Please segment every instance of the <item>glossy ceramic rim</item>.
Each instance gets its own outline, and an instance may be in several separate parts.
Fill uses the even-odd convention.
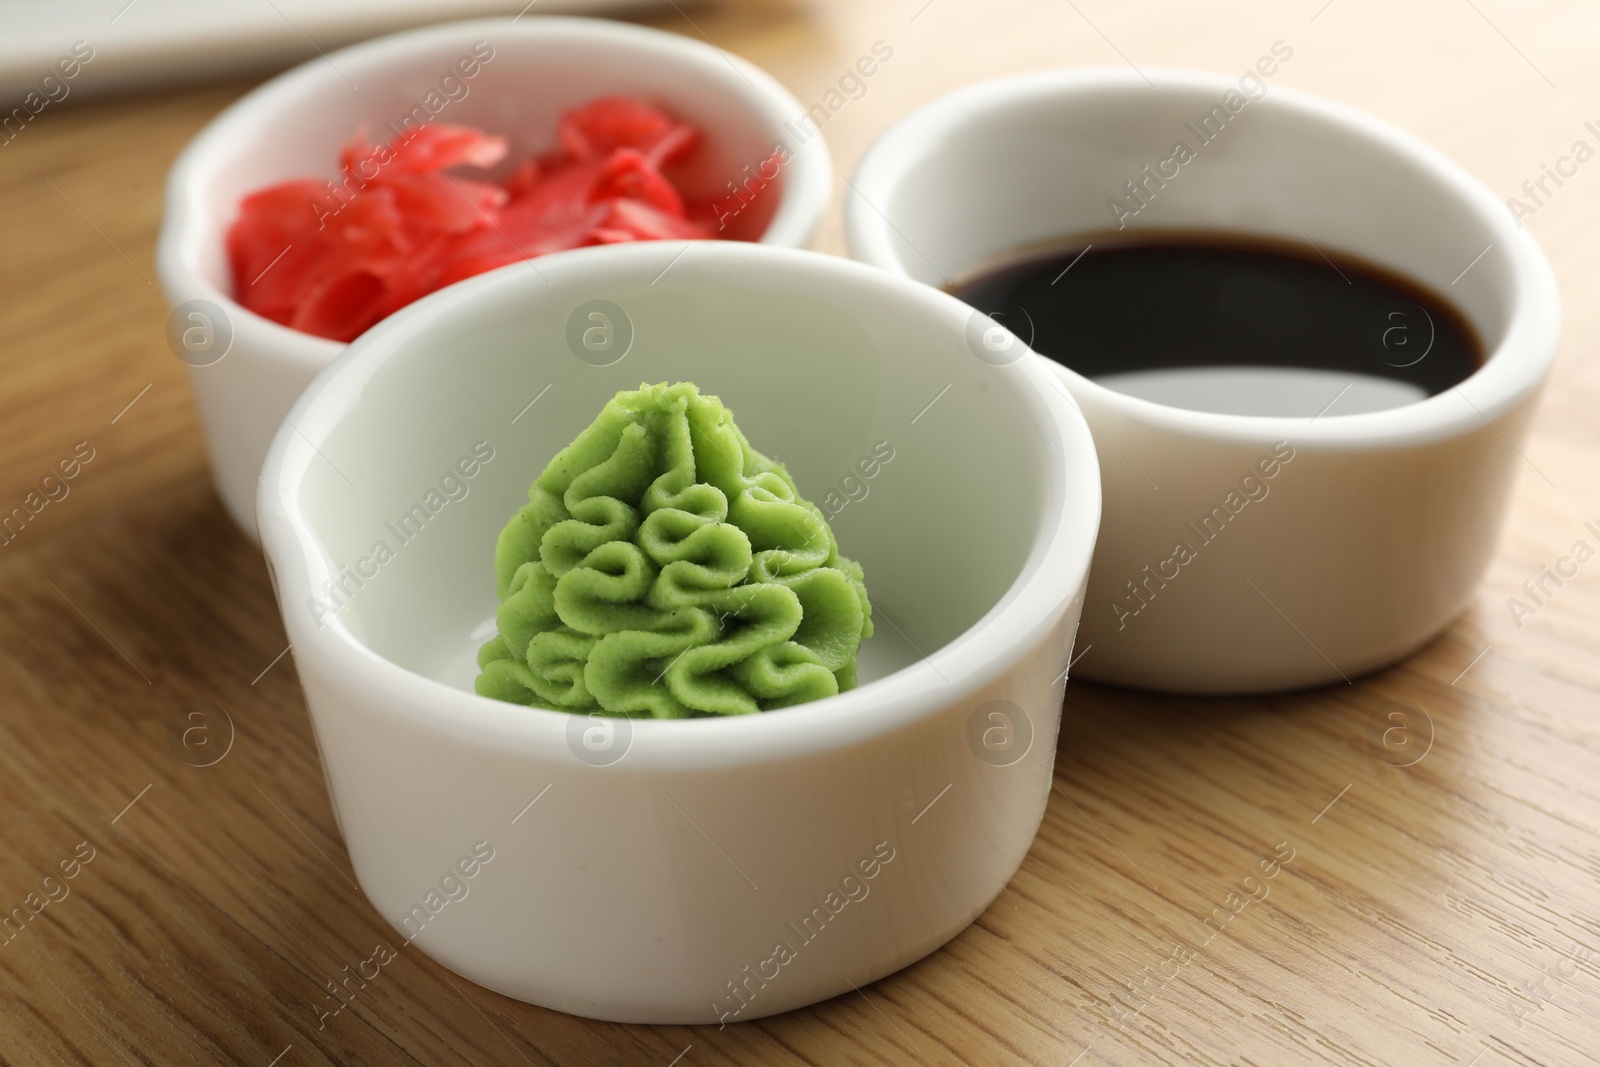
[[[1342,129],[1416,165],[1428,179],[1450,189],[1493,237],[1495,246],[1509,256],[1514,289],[1505,334],[1478,371],[1452,390],[1400,407],[1362,414],[1309,418],[1220,414],[1171,407],[1111,390],[1053,361],[1045,360],[1080,395],[1092,397],[1096,407],[1139,422],[1218,441],[1248,443],[1277,438],[1344,449],[1391,448],[1451,438],[1507,415],[1539,389],[1554,358],[1560,323],[1560,298],[1554,274],[1542,250],[1485,185],[1437,149],[1400,128],[1347,105],[1286,87],[1276,87],[1254,104],[1299,112],[1314,121]],[[950,137],[957,126],[1025,102],[1055,100],[1064,108],[1094,103],[1086,94],[1111,90],[1149,93],[1151,88],[1222,93],[1237,84],[1227,75],[1175,69],[1094,68],[1037,72],[987,81],[941,97],[896,123],[867,150],[850,181],[845,204],[846,233],[854,257],[900,276],[907,276],[894,247],[895,230],[876,206],[890,201],[906,173],[922,163],[923,146]],[[1469,403],[1464,407],[1450,395],[1458,390]]]
[[[1043,443],[1038,491],[1044,506],[1023,568],[996,604],[966,631],[916,664],[846,693],[778,712],[721,719],[633,720],[629,766],[665,769],[720,766],[818,753],[843,748],[941,712],[1016,668],[1033,641],[1064,613],[1086,579],[1100,520],[1099,465],[1087,424],[1069,395],[1037,360],[1025,360],[995,370],[1012,377],[1018,416],[1029,421]],[[531,285],[527,271],[500,270],[466,280],[404,308],[363,335],[307,388],[274,440],[262,473],[257,506],[262,540],[283,604],[300,604],[329,576],[317,537],[297,499],[299,485],[325,439],[357,402],[369,376],[426,323],[502,292]],[[289,612],[285,620],[297,658],[325,671],[346,673],[345,683],[409,721],[454,742],[484,743],[540,756],[569,758],[565,733],[570,714],[495,701],[416,674],[363,645],[336,616],[314,629]],[[688,242],[700,264],[710,259],[731,276],[812,274],[845,291],[874,290],[883,302],[943,324],[955,346],[963,347],[970,308],[945,293],[861,264],[813,252],[733,242]],[[568,275],[588,286],[655,273],[664,254],[658,243],[614,246],[591,255],[556,254],[540,262],[545,276]],[[1090,499],[1067,498],[1068,484],[1091,487]],[[531,300],[547,288],[542,284],[526,292]]]
[[[298,107],[325,89],[343,85],[343,71],[358,75],[374,69],[403,68],[442,41],[452,41],[477,33],[502,46],[514,40],[544,39],[596,47],[614,46],[649,51],[669,62],[697,68],[725,85],[729,93],[745,98],[770,125],[774,140],[804,107],[766,71],[710,45],[656,29],[598,19],[538,15],[516,25],[505,19],[476,19],[429,26],[376,38],[300,64],[255,88],[213,118],[181,153],[168,175],[156,259],[163,285],[174,303],[200,297],[222,306],[235,328],[235,346],[248,345],[315,372],[331,362],[347,344],[307,334],[259,316],[236,302],[230,293],[210,283],[197,267],[201,248],[210,238],[195,191],[202,187],[211,157],[262,127],[260,116]],[[759,244],[800,247],[808,242],[828,205],[833,185],[831,158],[822,139],[817,137],[787,163],[779,205]]]

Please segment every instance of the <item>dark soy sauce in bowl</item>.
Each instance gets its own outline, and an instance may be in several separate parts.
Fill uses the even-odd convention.
[[[1169,406],[1228,414],[1304,417],[1347,415],[1402,406],[1447,391],[1473,374],[1484,362],[1483,347],[1473,327],[1448,300],[1413,280],[1349,255],[1321,252],[1307,243],[1199,231],[1089,237],[983,270],[948,288],[953,295],[989,314],[1040,353],[1109,388]]]

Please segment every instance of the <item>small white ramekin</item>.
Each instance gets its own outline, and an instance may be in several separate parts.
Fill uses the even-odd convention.
[[[1358,111],[1269,83],[1278,62],[1267,56],[1247,80],[1176,71],[1084,70],[1041,72],[985,83],[942,98],[901,121],[881,137],[861,162],[845,207],[849,243],[857,259],[937,286],[1042,242],[1117,230],[1210,230],[1278,237],[1377,262],[1449,296],[1485,340],[1487,364],[1458,387],[1404,407],[1364,414],[1293,418],[1228,415],[1168,407],[1113,391],[1052,362],[1040,360],[1071,390],[1097,434],[1106,507],[1083,618],[1081,676],[1139,687],[1190,692],[1264,692],[1352,678],[1416,651],[1465,608],[1490,559],[1515,476],[1526,462],[1518,450],[1556,349],[1561,311],[1554,276],[1536,243],[1486,187],[1421,140]],[[1181,140],[1195,157],[1169,165]]]
[[[776,208],[758,239],[766,245],[805,246],[831,196],[832,162],[820,136],[798,145],[783,126],[804,111],[792,95],[759,68],[706,44],[652,29],[595,19],[530,16],[519,20],[481,20],[439,25],[379,38],[309,61],[255,89],[216,117],[181,154],[168,178],[166,212],[155,255],[162,285],[173,308],[168,343],[189,366],[218,492],[229,515],[254,539],[254,495],[260,467],[273,434],[302,390],[346,346],[280,326],[237,304],[223,241],[243,196],[290,177],[337,178],[338,152],[363,123],[375,139],[416,108],[439,122],[477,126],[510,138],[509,164],[552,146],[560,113],[600,95],[635,95],[658,102],[705,133],[695,177],[700,195],[725,194],[728,180],[740,185],[772,155],[776,142],[796,143],[780,175]],[[477,73],[463,78],[459,61]]]
[[[492,272],[434,294],[368,331],[309,387],[274,440],[260,480],[259,526],[341,829],[363,891],[401,935],[464,976],[509,995],[583,1016],[634,1022],[741,1022],[850,991],[926,955],[963,929],[998,895],[1029,849],[1048,800],[1066,671],[1099,519],[1098,470],[1088,426],[1041,362],[990,367],[967,346],[968,307],[930,288],[833,256],[729,242],[626,245]],[[727,402],[753,446],[785,462],[803,493],[828,512],[842,553],[863,563],[878,633],[864,645],[859,688],[792,709],[725,719],[606,721],[498,702],[472,693],[473,650],[493,632],[495,539],[536,476],[616,392],[643,382],[692,381]]]

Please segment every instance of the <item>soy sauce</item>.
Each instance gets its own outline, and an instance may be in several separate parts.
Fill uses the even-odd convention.
[[[1112,388],[1175,406],[1260,415],[1346,414],[1392,407],[1444,392],[1463,381],[1484,364],[1484,350],[1473,327],[1448,300],[1409,278],[1351,256],[1319,250],[1306,242],[1206,233],[1154,233],[1092,237],[983,271],[949,288],[954,295],[994,317],[1036,351]]]

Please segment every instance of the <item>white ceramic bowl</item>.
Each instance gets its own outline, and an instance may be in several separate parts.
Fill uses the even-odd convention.
[[[1491,556],[1514,478],[1526,463],[1518,452],[1556,348],[1560,317],[1557,287],[1544,255],[1491,192],[1431,147],[1388,124],[1336,104],[1254,79],[1250,101],[1236,79],[1187,72],[1115,70],[1047,71],[978,85],[929,104],[885,133],[861,162],[846,207],[848,237],[858,259],[937,286],[1033,243],[1112,229],[1206,229],[1310,241],[1329,254],[1348,252],[1416,279],[1457,304],[1485,341],[1487,364],[1457,388],[1405,406],[1363,414],[1289,418],[1184,410],[1125,395],[1044,360],[1073,393],[1097,434],[1106,510],[1083,618],[1081,676],[1135,686],[1193,692],[1266,691],[1348,679],[1406,656],[1436,635],[1466,606]],[[1192,127],[1232,90],[1239,105],[1223,107],[1219,133],[1203,144]],[[1146,203],[1131,219],[1109,207],[1135,181],[1145,183]],[[1161,167],[1180,139],[1197,151],[1192,161]]]
[[[966,305],[933,290],[833,256],[735,243],[621,245],[601,255],[550,257],[538,274],[506,269],[463,282],[407,308],[364,335],[308,389],[275,439],[260,482],[259,525],[340,824],[359,881],[377,910],[440,962],[500,992],[572,1013],[620,1021],[693,1023],[759,1017],[849,991],[922,957],[959,932],[1000,892],[1028,850],[1047,803],[1068,657],[1099,519],[1098,472],[1088,427],[1043,364],[988,367],[965,346]],[[619,390],[663,380],[692,381],[724,399],[755,446],[784,461],[804,494],[829,510],[842,552],[864,564],[878,632],[863,648],[860,688],[790,710],[717,720],[607,722],[493,701],[471,692],[474,649],[492,633],[494,540],[544,466]],[[425,896],[478,841],[495,854],[469,884],[470,895],[429,917]],[[602,358],[582,347],[585,330],[606,330],[615,347]]]
[[[802,106],[768,74],[707,44],[665,32],[602,20],[529,16],[514,23],[505,19],[458,22],[387,36],[311,60],[252,91],[215,118],[182,153],[170,175],[156,264],[174,314],[168,329],[169,344],[189,365],[218,491],[230,516],[254,539],[254,495],[260,467],[272,435],[305,386],[345,345],[288,329],[236,304],[223,239],[245,194],[295,176],[336,178],[338,151],[364,122],[375,136],[421,105],[440,122],[478,126],[510,138],[507,166],[553,145],[557,118],[565,110],[604,94],[638,95],[658,102],[705,133],[690,194],[707,197],[767,159]],[[783,170],[770,220],[753,209],[731,221],[729,234],[781,246],[806,245],[831,194],[831,162],[821,137],[795,150]],[[465,58],[470,79],[454,67]],[[446,96],[440,82],[452,74]]]

